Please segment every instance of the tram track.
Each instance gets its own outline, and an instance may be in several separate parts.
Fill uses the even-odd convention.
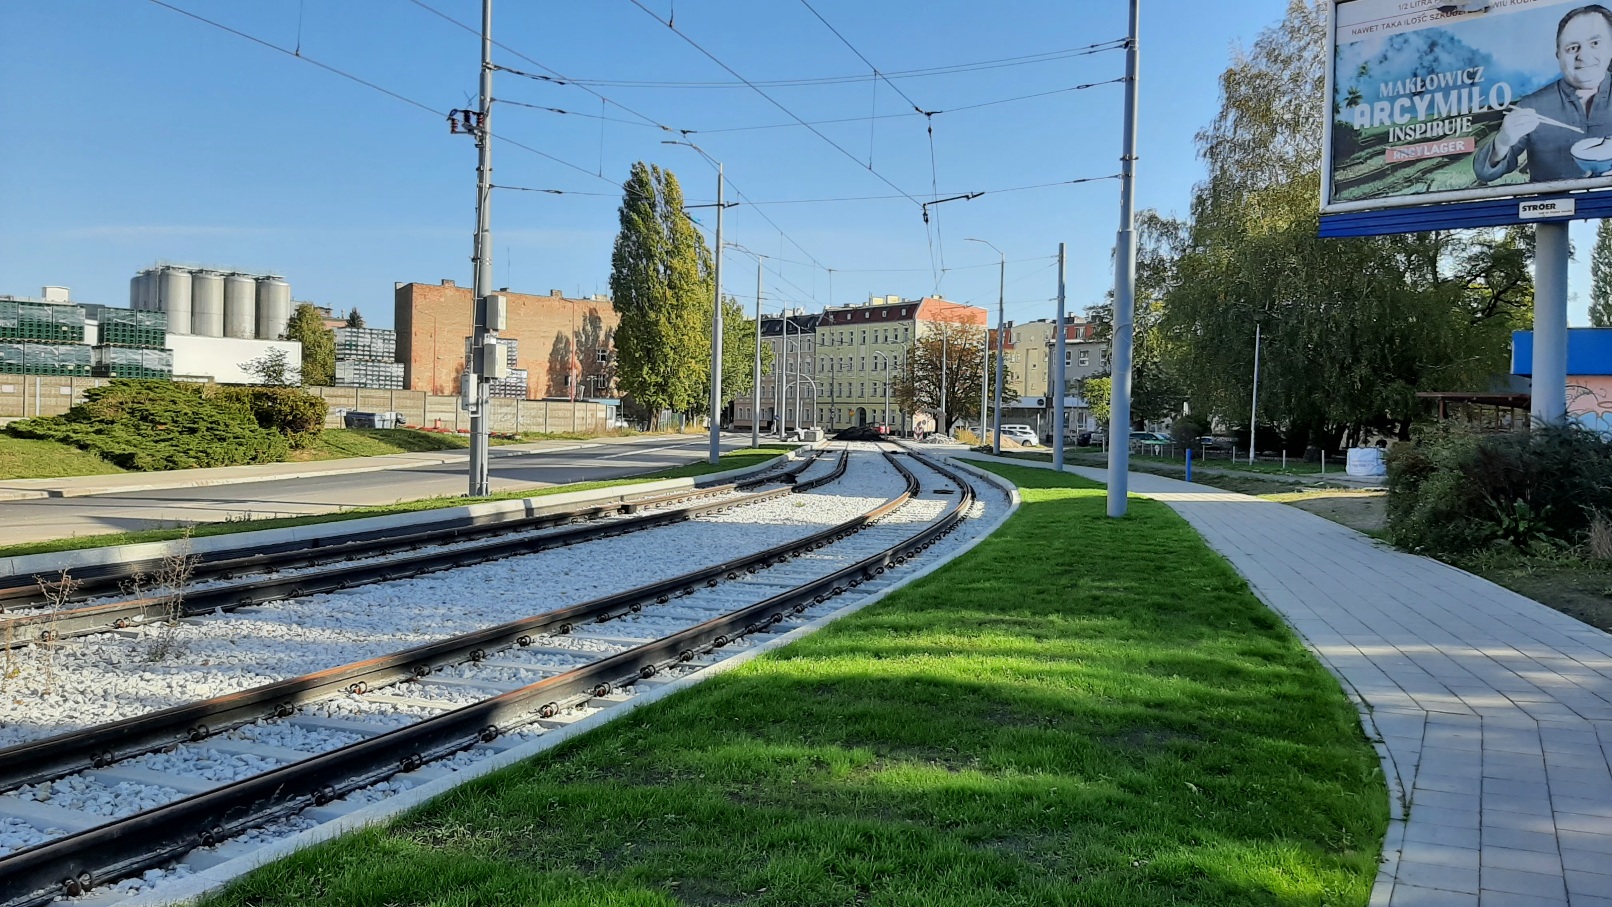
[[[347,793],[552,717],[566,708],[633,687],[776,625],[898,567],[956,527],[972,504],[972,488],[955,472],[917,457],[958,489],[940,517],[922,523],[917,531],[882,526],[871,553],[689,626],[516,688],[258,775],[99,825],[0,858],[0,906],[13,907],[43,903],[166,862],[195,847],[210,844],[274,818],[328,802]],[[860,516],[795,541],[632,590],[389,655],[234,694],[0,750],[0,790],[115,764],[137,754],[209,738],[228,728],[270,716],[289,719],[307,704],[335,694],[429,680],[450,667],[492,664],[498,652],[536,649],[543,636],[564,637],[586,623],[596,627],[771,568],[783,567],[865,531],[912,500],[921,488],[918,477],[886,452],[886,458],[906,480],[904,492]],[[478,684],[449,677],[438,682]]]
[[[797,478],[816,463],[825,451],[817,450],[799,462],[718,485],[684,489],[669,493],[623,494],[619,499],[554,511],[539,512],[480,522],[462,519],[401,531],[394,529],[356,530],[323,538],[228,548],[192,555],[191,581],[214,579],[228,580],[265,571],[319,566],[380,556],[402,550],[413,551],[500,535],[518,534],[645,511],[742,491],[768,484],[794,484]],[[132,581],[158,574],[164,566],[162,556],[81,567],[73,571],[73,591],[68,601],[77,602],[124,592]],[[40,582],[49,583],[49,576],[16,575],[0,578],[0,613],[45,604],[48,597]]]
[[[781,473],[701,490],[697,496],[685,492],[578,509],[482,528],[482,535],[496,530],[496,538],[463,545],[465,527],[417,533],[385,539],[367,539],[321,549],[320,568],[304,572],[277,572],[247,579],[186,589],[177,602],[160,594],[62,609],[37,608],[0,617],[0,649],[136,627],[145,623],[242,608],[266,602],[341,590],[368,583],[404,579],[668,525],[821,487],[843,475],[847,460],[844,450],[832,471],[805,481],[797,478],[818,459],[814,456]],[[275,562],[260,554],[210,561],[213,575],[231,575],[247,570],[301,565],[315,552],[297,552],[286,562]],[[736,490],[783,482],[787,484],[771,490],[735,495]],[[675,507],[693,498],[719,498]]]

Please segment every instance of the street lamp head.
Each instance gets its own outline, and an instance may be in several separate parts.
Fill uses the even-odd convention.
[[[965,238],[965,241],[969,241],[984,244],[998,252],[999,256],[1005,259],[1005,255],[1002,251],[987,240],[976,238]]]

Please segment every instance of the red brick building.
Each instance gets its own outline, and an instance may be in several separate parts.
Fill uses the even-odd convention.
[[[613,340],[619,318],[608,298],[570,299],[553,290],[547,297],[497,290],[508,298],[508,325],[499,338],[518,341],[517,368],[526,369],[529,398],[615,398],[615,359]],[[465,341],[473,327],[472,290],[443,279],[440,284],[398,283],[394,297],[398,360],[404,363],[404,382],[407,389],[442,395],[457,395],[464,365]]]

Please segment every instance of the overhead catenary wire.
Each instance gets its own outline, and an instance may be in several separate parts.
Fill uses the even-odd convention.
[[[502,42],[494,40],[494,45],[520,58],[547,72],[548,76],[525,72],[508,67],[494,65],[496,69],[536,80],[562,84],[573,84],[602,102],[615,107],[641,119],[646,123],[664,132],[677,133],[686,133],[661,122],[584,85],[580,85],[563,74],[532,57]],[[479,30],[448,15],[421,0],[408,0],[413,4],[454,25],[472,34],[479,35]],[[756,211],[782,238],[808,257],[816,260],[814,256],[763,212]],[[728,178],[727,183],[744,200],[746,195]],[[614,181],[602,176],[602,164],[599,173],[591,174],[615,185]],[[534,151],[528,146],[519,146]],[[575,168],[587,172],[586,168]]]
[[[905,199],[900,195],[870,195],[833,197],[730,202],[729,206],[738,205],[758,208],[767,206],[784,205],[838,203]],[[967,194],[977,196],[1010,193],[1062,186],[1084,184],[1119,179],[1119,174],[1089,177],[1019,186],[975,191]],[[562,189],[497,185],[492,188],[558,195],[571,195],[585,197],[618,197],[619,193],[596,192]]]
[[[686,43],[734,77],[743,81],[756,93],[846,157],[859,165],[863,164],[856,156],[809,124],[780,102],[773,98],[760,88],[747,80],[731,67],[699,43],[651,10],[640,0],[629,0],[649,17],[664,25]],[[920,207],[922,203],[910,193],[874,169],[867,168],[869,173]]]
[[[297,49],[289,49],[248,33],[161,0],[147,0],[151,3],[300,61],[307,63],[431,114],[435,117],[444,117],[444,111],[302,53]],[[604,178],[586,168],[502,135],[489,131],[488,135],[539,156],[592,177]]]
[[[1124,49],[1129,39],[1121,38],[1068,49],[976,62],[908,70],[890,71],[883,74],[887,79],[904,79],[946,75],[1042,63]],[[608,88],[647,88],[688,89],[693,88],[742,89],[757,85],[764,87],[803,87],[857,83],[868,80],[866,74],[789,79],[719,82],[705,81],[566,79],[567,84]]]

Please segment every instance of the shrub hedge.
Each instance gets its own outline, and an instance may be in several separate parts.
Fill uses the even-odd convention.
[[[1521,433],[1485,434],[1446,424],[1427,430],[1415,442],[1396,445],[1388,455],[1388,532],[1396,545],[1441,554],[1466,554],[1491,545],[1513,545],[1524,548],[1541,544],[1576,545],[1583,541],[1597,514],[1612,514],[1612,443],[1577,425],[1537,426]]]
[[[323,398],[291,387],[279,386],[242,386],[218,388],[214,392],[220,398],[244,404],[253,414],[259,426],[285,435],[292,449],[304,449],[311,445],[323,429],[329,405]]]
[[[5,427],[8,433],[19,437],[52,440],[71,444],[123,467],[140,471],[282,462],[290,449],[287,436],[262,426],[250,406],[240,398],[203,385],[159,380],[116,379],[103,386],[86,390],[85,401],[63,415],[20,420]]]

